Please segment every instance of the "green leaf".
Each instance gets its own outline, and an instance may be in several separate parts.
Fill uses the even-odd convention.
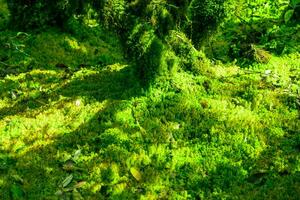
[[[68,186],[71,182],[73,178],[73,175],[72,174],[67,177],[65,179],[62,183],[62,187],[64,187]]]
[[[30,35],[24,32],[18,32],[17,35],[17,37],[23,35],[24,35],[28,37]]]
[[[294,13],[294,10],[289,10],[285,13],[284,17],[285,23],[289,22],[292,17]]]
[[[75,188],[80,188],[86,184],[86,182],[85,181],[81,181],[77,183],[76,183],[74,187]]]
[[[132,167],[131,169],[130,167],[130,171],[133,177],[138,181],[140,181],[142,178],[141,173],[140,173],[138,169],[137,171],[137,169]]]
[[[78,160],[78,159],[81,154],[81,150],[79,149],[80,150],[76,150],[74,154],[73,159],[74,161]]]

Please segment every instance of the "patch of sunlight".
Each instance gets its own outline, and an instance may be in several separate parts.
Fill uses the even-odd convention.
[[[6,179],[5,181],[4,177],[0,177],[0,188],[4,187],[6,183]]]
[[[81,53],[87,54],[87,52],[88,52],[86,47],[84,45],[80,44],[79,43],[76,39],[66,36],[64,40],[67,48],[65,49],[76,50],[83,52]]]
[[[56,137],[76,130],[80,126],[86,122],[90,120],[99,112],[105,107],[106,101],[101,103],[97,102],[88,104],[88,105],[79,107],[75,105],[73,101],[68,102],[61,102],[60,109],[57,109],[55,106],[42,112],[34,117],[34,118],[23,116],[25,114],[20,114],[0,120],[0,128],[1,138],[0,143],[3,149],[9,151],[18,152],[24,154],[32,149],[50,144],[54,141]],[[39,109],[43,111],[43,108]]]
[[[134,124],[135,122],[135,118],[134,120],[132,110],[131,108],[127,108],[127,109],[120,111],[116,113],[116,121],[120,122],[122,124]]]
[[[56,75],[57,75],[57,71],[53,70],[47,70],[39,69],[35,69],[29,72],[31,73],[29,74],[33,75],[37,75],[41,74],[48,75],[53,75],[51,76]]]
[[[232,109],[233,107],[233,105],[229,102],[225,100],[221,99],[222,100],[216,99],[208,99],[209,105],[209,106],[211,109],[211,110],[216,112],[217,113],[222,113],[228,109]]]
[[[121,183],[117,184],[114,188],[114,190],[113,194],[116,195],[122,194],[123,190],[124,192],[128,186],[126,183]]]
[[[293,53],[291,54],[280,56],[281,57],[273,55],[272,58],[268,64],[259,64],[255,65],[259,67],[259,69],[268,70],[275,70],[282,71],[283,73],[291,69],[298,69],[300,60],[300,53]]]
[[[26,149],[24,144],[24,150],[19,152],[19,154],[18,152],[19,156],[27,156],[25,155],[31,152],[33,152],[37,149],[42,149],[40,148],[49,146],[55,142],[52,140],[37,140],[37,141],[33,143],[33,144],[29,146],[27,144],[27,148]]]
[[[94,19],[85,19],[84,22],[86,25],[92,28],[100,26],[99,25],[98,20]]]
[[[228,112],[227,119],[228,123],[230,123],[238,125],[241,127],[252,126],[257,126],[259,122],[259,117],[253,112],[241,106],[237,106],[236,108],[230,110],[229,114]]]
[[[107,70],[112,72],[116,71],[115,72],[121,71],[121,70],[126,68],[127,67],[129,66],[127,65],[122,64],[118,63],[114,63],[116,64],[108,65],[102,70]]]
[[[211,70],[215,77],[219,78],[223,77],[232,76],[238,74],[239,70],[240,70],[238,66],[233,65],[229,66],[219,65],[215,65],[217,66],[214,66]]]
[[[5,99],[0,100],[0,109],[4,108],[11,104],[8,99],[5,98]]]

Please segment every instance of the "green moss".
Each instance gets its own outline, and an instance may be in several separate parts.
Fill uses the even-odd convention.
[[[38,33],[19,33],[12,31],[4,31],[0,33],[0,59],[6,65],[0,64],[0,199],[61,199],[65,198],[104,199],[219,199],[227,198],[246,199],[297,199],[299,195],[299,172],[300,168],[299,153],[300,146],[299,99],[299,53],[288,54],[284,56],[272,56],[268,63],[257,63],[246,69],[232,63],[223,64],[215,60],[207,59],[203,53],[194,49],[189,39],[180,31],[169,31],[168,36],[162,38],[151,25],[139,23],[129,32],[125,53],[116,35],[100,27],[90,27],[73,18],[69,22],[69,27],[63,32],[53,29]],[[146,88],[139,85],[141,78],[150,79]],[[141,0],[135,4],[143,4]],[[22,52],[16,50],[16,45]]]

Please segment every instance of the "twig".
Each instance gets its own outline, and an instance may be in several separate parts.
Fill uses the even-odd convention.
[[[41,100],[36,99],[36,100],[33,101],[37,101],[35,102],[39,103],[43,105],[47,105],[47,103],[41,101]]]
[[[182,41],[186,43],[186,40],[181,37],[180,35],[176,34],[176,38],[177,37],[182,40]],[[191,45],[193,50],[195,51],[199,51],[193,46],[195,45]]]
[[[18,46],[15,46],[15,49],[21,53],[22,53],[27,56],[29,57],[30,55],[19,49]]]
[[[2,65],[10,67],[10,65],[5,63],[1,61],[0,60],[0,64],[2,64]]]

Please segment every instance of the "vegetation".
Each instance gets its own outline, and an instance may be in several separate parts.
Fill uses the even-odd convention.
[[[44,0],[0,0],[0,199],[184,199],[297,199],[300,195],[300,48],[299,0],[294,0],[236,0],[110,0],[68,1],[56,0],[49,3]]]

